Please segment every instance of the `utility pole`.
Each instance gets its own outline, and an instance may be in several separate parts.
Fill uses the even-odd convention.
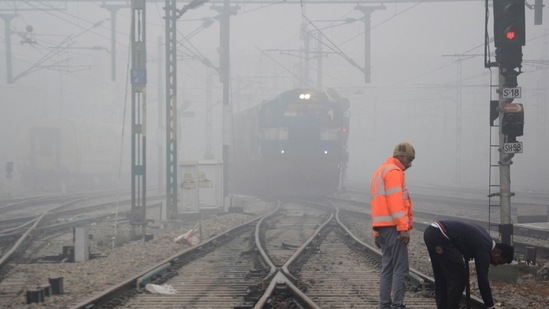
[[[456,87],[456,169],[455,180],[458,185],[461,184],[461,154],[462,146],[461,148],[462,140],[462,93],[463,88],[462,81],[462,61],[458,58],[457,68]]]
[[[230,206],[229,197],[229,152],[233,137],[232,132],[232,106],[230,100],[230,17],[231,13],[230,0],[224,0],[223,11],[220,23],[221,27],[220,37],[221,56],[221,60],[220,64],[223,87],[223,148],[222,152],[223,158],[223,205],[225,210]]]
[[[165,5],[165,34],[166,42],[165,57],[166,65],[165,72],[166,76],[165,80],[166,88],[165,94],[166,106],[166,179],[166,214],[168,219],[175,219],[178,213],[177,198],[177,76],[176,72],[177,68],[176,33],[176,22],[179,17],[177,13],[176,4],[176,0],[166,0]]]
[[[204,158],[208,160],[214,159],[212,148],[212,104],[213,106],[212,99],[212,80],[213,70],[210,66],[208,69],[207,67],[206,84],[206,105],[205,107],[206,111],[205,132],[206,142]]]
[[[193,0],[179,11],[176,7],[176,0],[165,0],[165,21],[166,51],[165,55],[166,63],[166,76],[165,80],[166,84],[166,161],[166,210],[168,219],[175,219],[178,214],[177,157],[177,61],[177,57],[176,22],[187,10],[197,8],[209,0]]]
[[[456,152],[455,165],[455,184],[461,184],[462,158],[462,153],[461,155],[462,147],[462,123],[463,87],[464,89],[462,78],[462,65],[464,60],[470,59],[477,56],[483,56],[480,54],[451,54],[449,55],[441,55],[444,57],[453,57],[457,58],[456,62],[457,66],[456,77],[456,101],[455,99],[456,107],[456,118],[455,116],[456,124],[456,130],[455,141],[456,147],[455,154]]]
[[[11,26],[10,24],[12,19],[18,15],[12,14],[0,14],[0,16],[4,21],[5,38],[6,48],[6,65],[7,83],[9,84],[13,83],[12,63],[12,59],[11,36]]]
[[[522,152],[522,142],[516,140],[517,136],[523,136],[524,114],[523,104],[513,103],[514,98],[521,98],[521,89],[517,82],[517,76],[521,73],[522,61],[522,48],[525,44],[525,0],[496,0],[494,4],[494,42],[496,49],[496,63],[499,69],[498,92],[499,140],[499,183],[500,215],[499,232],[502,243],[512,244],[513,226],[511,218],[511,198],[514,194],[511,190],[511,179],[510,168],[514,154]]]
[[[322,89],[323,87],[323,39],[323,35],[320,31],[316,33],[317,37],[317,89]]]
[[[309,73],[310,69],[310,45],[311,37],[310,33],[308,29],[308,24],[306,20],[303,19],[301,27],[301,35],[303,44],[303,48],[299,49],[299,66],[300,70],[299,75],[299,88],[305,88],[310,86],[310,77]],[[307,14],[305,13],[306,7],[302,7],[303,14]]]
[[[163,50],[163,41],[161,36],[158,36],[157,41],[157,53],[158,57],[157,62],[157,74],[158,80],[157,85],[158,101],[157,124],[156,141],[157,139],[157,154],[158,186],[158,194],[161,195],[163,191],[164,185],[164,171],[161,169],[164,165],[164,161],[163,157],[164,151],[164,143],[162,142],[163,132],[165,132],[165,127],[163,115],[164,115],[163,110],[164,112],[161,102],[165,102],[164,94],[164,80],[162,76],[163,70],[162,65],[164,62],[164,57],[162,54]],[[167,214],[163,213],[163,217]]]
[[[359,5],[354,8],[360,11],[364,14],[363,22],[364,20],[364,44],[365,62],[364,67],[365,83],[370,83],[371,79],[371,14],[376,10],[384,10],[385,6],[382,5],[378,6],[370,6],[364,7]]]
[[[222,151],[223,169],[223,205],[225,209],[230,206],[229,195],[229,153],[233,138],[232,125],[233,116],[232,107],[230,100],[230,16],[237,13],[236,12],[239,6],[231,7],[230,0],[223,0],[223,7],[214,7],[220,14],[220,76],[223,87],[223,147]]]
[[[111,4],[112,5],[102,4],[101,7],[106,9],[110,12],[111,32],[111,80],[116,82],[116,14],[119,9],[125,8],[129,7],[125,4],[121,5]]]
[[[146,61],[146,0],[132,0],[131,5],[131,49],[132,53],[131,60],[132,64],[131,73],[132,97],[132,104],[131,113],[132,117],[131,134],[131,146],[132,150],[131,167],[132,176],[131,181],[132,190],[131,199],[131,214],[130,219],[132,238],[137,240],[136,228],[141,226],[141,237],[145,239],[147,221],[146,216],[146,86],[147,82]]]

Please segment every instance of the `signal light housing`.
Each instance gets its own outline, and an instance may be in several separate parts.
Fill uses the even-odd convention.
[[[524,109],[523,104],[517,103],[508,103],[503,106],[502,133],[508,136],[516,137],[523,135],[524,119]]]
[[[518,46],[514,47],[501,47],[496,49],[496,61],[500,67],[508,68],[512,68],[521,67],[522,61],[522,47]]]
[[[525,46],[525,0],[493,0],[494,10],[494,43],[496,48],[515,47]]]

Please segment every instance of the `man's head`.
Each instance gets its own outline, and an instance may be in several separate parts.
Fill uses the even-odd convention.
[[[393,157],[397,159],[404,165],[405,169],[405,170],[411,167],[412,166],[412,162],[415,158],[415,150],[411,144],[407,142],[401,142],[395,146],[393,153]]]
[[[496,247],[492,250],[491,255],[491,264],[497,266],[497,265],[508,264],[512,262],[514,257],[514,247],[503,243],[496,243]]]

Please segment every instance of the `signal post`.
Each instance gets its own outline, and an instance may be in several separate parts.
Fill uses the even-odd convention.
[[[499,125],[499,167],[500,189],[499,195],[500,201],[500,221],[499,230],[501,241],[507,244],[511,244],[513,231],[513,225],[511,219],[511,196],[515,194],[511,192],[510,166],[515,153],[522,153],[522,143],[516,138],[523,135],[524,117],[524,108],[522,104],[513,102],[517,98],[521,98],[521,89],[518,85],[517,78],[521,72],[522,62],[522,48],[525,44],[525,0],[493,0],[494,20],[494,41],[496,49],[496,62],[499,69],[498,97],[499,101],[498,107]]]

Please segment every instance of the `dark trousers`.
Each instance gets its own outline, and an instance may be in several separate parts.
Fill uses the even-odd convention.
[[[459,309],[461,297],[468,281],[467,274],[463,257],[460,251],[453,245],[449,239],[444,236],[438,228],[430,226],[424,231],[424,241],[427,247],[430,256],[435,282],[435,286],[436,304],[438,309]]]

